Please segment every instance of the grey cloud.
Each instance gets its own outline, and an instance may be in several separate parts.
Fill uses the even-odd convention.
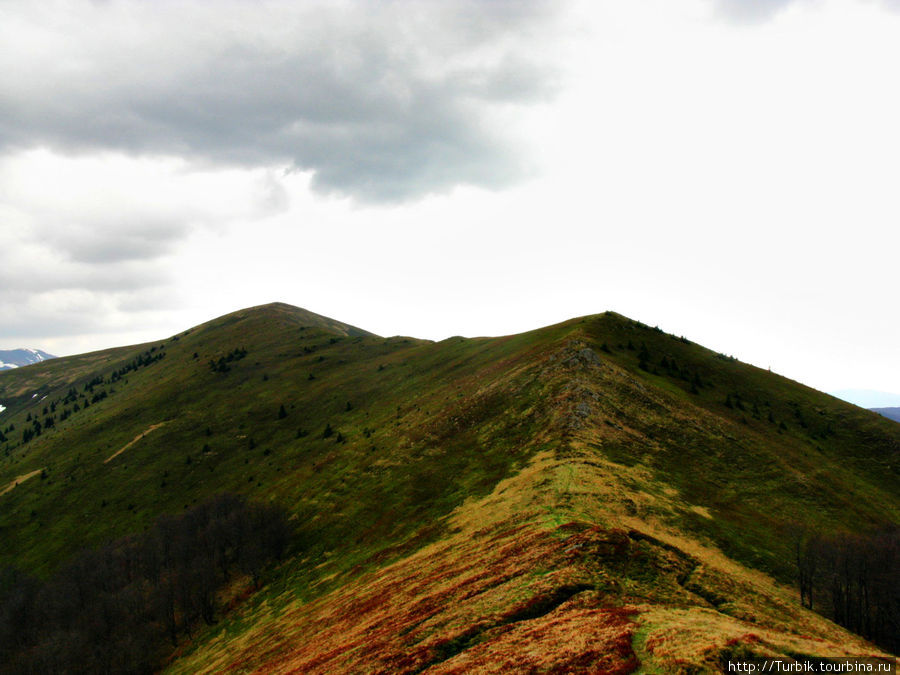
[[[105,312],[89,311],[79,308],[61,312],[57,309],[40,308],[26,302],[17,302],[0,297],[0,312],[4,317],[3,331],[0,335],[5,346],[16,344],[26,338],[47,338],[76,335],[88,332],[97,332],[105,317]]]
[[[724,17],[733,22],[755,24],[767,21],[774,17],[779,12],[798,0],[715,0],[717,11]]]
[[[52,223],[48,226],[38,227],[35,232],[43,244],[61,253],[69,260],[80,263],[106,264],[155,259],[169,252],[188,232],[187,224],[181,220],[158,220],[131,215],[126,215],[117,219],[106,222],[72,223]]]
[[[41,339],[77,335],[82,333],[96,331],[97,327],[95,316],[87,312],[62,315],[58,312],[36,311],[30,311],[21,304],[4,303],[0,302],[0,313],[13,316],[11,320],[5,322],[2,337],[4,347],[8,348],[16,344],[29,345],[28,340],[36,338]]]
[[[103,333],[119,329],[114,324],[115,315],[128,312],[138,324],[141,313],[151,311],[160,304],[159,296],[168,293],[172,305],[172,280],[169,273],[155,261],[122,261],[99,265],[82,263],[64,259],[52,249],[30,246],[26,252],[19,248],[0,253],[0,314],[2,321],[1,339],[9,345],[26,338],[70,336],[88,333]]]
[[[158,221],[140,228],[116,228],[114,223],[100,222],[63,227],[45,224],[29,228],[0,227],[0,303],[27,304],[32,298],[52,293],[98,293],[105,294],[128,293],[167,284],[169,280],[164,261],[159,258],[159,251],[166,249],[177,239],[173,231],[185,229],[182,225],[172,222]]]
[[[260,185],[255,205],[261,214],[270,215],[284,212],[289,208],[290,198],[288,193],[283,184],[274,176],[269,172]]]
[[[127,316],[126,329],[140,328],[142,317],[161,311],[163,303],[161,297],[165,289],[142,289],[144,290],[86,291],[62,295],[52,292],[41,294],[23,294],[0,292],[0,313],[4,318],[3,329],[0,338],[3,345],[21,344],[29,346],[31,341],[88,334],[99,334],[117,332],[123,329],[122,317]],[[172,309],[172,300],[169,296],[168,311]]]
[[[754,25],[764,23],[775,17],[780,12],[791,5],[800,4],[812,5],[818,4],[821,0],[713,0],[715,9],[724,18],[734,23]],[[889,10],[900,11],[900,0],[876,0],[877,3]]]
[[[105,183],[114,174],[106,167],[88,169],[78,178],[83,183],[45,201],[26,187],[41,176],[41,163],[28,168],[29,176],[17,184],[10,166],[0,166],[0,200],[4,216],[0,223],[0,339],[39,334],[49,336],[77,334],[85,330],[102,333],[110,318],[122,313],[138,315],[164,303],[170,307],[178,299],[173,290],[173,268],[167,255],[176,252],[180,244],[195,233],[222,230],[234,222],[277,214],[287,207],[288,194],[275,171],[254,172],[252,180],[228,178],[217,173],[197,174],[190,171],[158,180],[153,171],[127,174],[134,167],[118,167],[137,186],[134,191]],[[51,182],[64,180],[69,173],[50,169]],[[226,193],[223,205],[216,203],[216,190]]]
[[[45,145],[73,153],[107,149],[134,153],[169,154],[245,166],[282,164],[314,172],[313,188],[373,201],[402,200],[468,183],[495,189],[515,181],[530,169],[519,147],[491,117],[495,111],[552,97],[557,83],[551,60],[553,15],[546,2],[473,2],[403,2],[306,5],[281,5],[244,37],[215,24],[214,13],[200,14],[214,23],[204,28],[218,36],[213,45],[178,33],[173,38],[188,41],[177,58],[155,53],[166,45],[137,45],[131,54],[61,52],[57,70],[44,74],[40,63],[19,65],[36,69],[32,81],[5,86],[0,78],[0,146],[7,149]],[[172,11],[172,22],[199,19]],[[79,69],[68,68],[64,60],[82,58]]]
[[[96,265],[69,262],[53,256],[43,258],[27,256],[20,260],[14,260],[9,257],[0,256],[0,298],[37,295],[55,291],[120,292],[132,291],[167,283],[165,269],[154,262],[132,261],[103,265]]]

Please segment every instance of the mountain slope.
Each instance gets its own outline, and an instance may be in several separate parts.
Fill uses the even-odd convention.
[[[158,343],[70,358],[0,375],[0,429],[6,430],[0,484],[14,486],[0,498],[0,536],[9,543],[0,560],[46,573],[82,546],[143,529],[154,518],[227,489],[282,504],[293,512],[300,540],[298,554],[271,575],[263,591],[195,639],[172,668],[186,673],[207,670],[462,672],[476,664],[499,671],[508,658],[531,659],[534,669],[599,668],[629,672],[641,663],[667,669],[687,664],[709,669],[730,653],[873,654],[879,651],[800,606],[792,590],[794,546],[789,530],[866,532],[900,522],[896,490],[900,429],[882,417],[615,314],[595,315],[515,336],[430,342],[405,338],[384,339],[285,305],[269,305],[234,313]],[[21,443],[37,417],[42,432]]]

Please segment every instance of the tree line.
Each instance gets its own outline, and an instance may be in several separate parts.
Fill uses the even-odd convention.
[[[42,582],[14,568],[0,569],[0,673],[150,673],[156,671],[167,654],[166,642],[176,646],[181,635],[188,634],[202,621],[212,625],[219,611],[216,593],[238,574],[250,576],[256,588],[265,565],[283,556],[292,536],[286,512],[279,507],[248,502],[241,497],[224,493],[177,516],[160,516],[145,533],[120,539],[102,547],[81,552]]]
[[[894,653],[900,652],[900,528],[895,527],[872,534],[842,534],[833,536],[805,533],[798,533],[795,540],[796,567],[802,604],[827,616],[837,623]]]
[[[58,397],[43,409],[44,421],[40,421],[38,412],[28,413],[25,421],[28,426],[23,429],[21,444],[26,444],[38,437],[46,430],[54,427],[56,423],[65,421],[73,414],[105,400],[115,389],[108,392],[104,389],[95,392],[95,388],[117,383],[129,373],[151,365],[165,358],[166,354],[163,347],[154,346],[111,373],[107,379],[99,374],[83,384],[83,391],[79,394],[75,387],[70,387],[63,398]],[[10,442],[9,432],[13,429],[11,424],[5,432],[0,429],[0,443]],[[57,419],[57,405],[64,406]],[[9,456],[9,446],[4,453]]]

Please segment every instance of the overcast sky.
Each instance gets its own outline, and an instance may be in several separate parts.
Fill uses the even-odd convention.
[[[43,2],[0,2],[0,348],[36,347],[61,355],[161,338],[237,308],[280,300],[380,333],[431,338],[507,334],[610,309],[828,391],[852,387],[900,392],[900,324],[897,277],[900,164],[900,2],[888,0],[688,0],[297,2]]]

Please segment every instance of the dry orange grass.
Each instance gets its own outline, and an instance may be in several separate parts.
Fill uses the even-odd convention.
[[[563,461],[550,452],[540,454],[518,474],[498,484],[492,495],[465,503],[447,520],[454,533],[393,564],[366,575],[311,602],[287,599],[282,611],[266,605],[247,618],[253,625],[239,637],[213,640],[171,667],[173,672],[290,673],[372,673],[631,672],[641,666],[666,672],[687,669],[714,670],[718,659],[737,642],[751,640],[760,653],[879,654],[878,650],[800,606],[789,592],[762,573],[745,568],[707,545],[666,529],[664,523],[628,514],[633,504],[680,509],[677,494],[647,494],[630,491],[617,471],[641,471],[579,459],[574,449]]]
[[[566,564],[566,541],[539,529],[522,527],[473,537],[460,535],[426,548],[412,556],[311,603],[295,605],[273,619],[277,628],[263,621],[242,640],[247,647],[205,662],[206,672],[415,672],[452,656],[453,644],[477,643],[494,656],[504,643],[514,644],[524,636],[546,635],[546,641],[533,641],[532,649],[548,655],[563,644],[555,637],[567,621],[579,623],[600,612],[601,597],[586,590],[588,581],[579,568]],[[621,617],[614,620],[616,636],[627,621]],[[579,603],[566,601],[584,594]],[[572,652],[571,644],[562,651]]]
[[[636,647],[643,661],[665,672],[690,672],[705,671],[714,672],[720,669],[720,659],[736,651],[762,656],[808,655],[832,656],[866,656],[887,657],[885,653],[862,640],[822,620],[816,635],[808,635],[776,630],[760,624],[737,620],[712,610],[700,608],[679,609],[655,607],[639,613],[640,638]]]

